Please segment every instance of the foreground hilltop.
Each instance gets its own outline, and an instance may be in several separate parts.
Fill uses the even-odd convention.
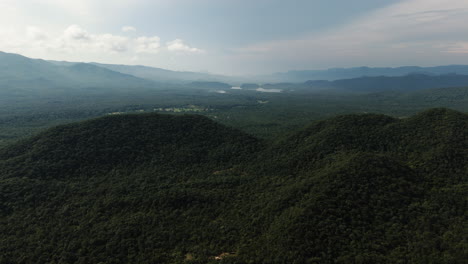
[[[197,263],[216,262],[215,256],[227,263],[462,263],[466,258],[466,218],[468,161],[468,115],[447,109],[433,109],[406,119],[397,119],[382,115],[348,115],[317,122],[269,145],[237,130],[231,129],[199,116],[139,115],[110,116],[80,123],[56,127],[27,140],[8,146],[0,151],[0,232],[3,236],[0,245],[0,263],[52,262],[57,263]]]
[[[145,114],[141,115],[115,115],[83,122],[56,127],[29,139],[11,146],[0,152],[0,157],[5,161],[4,168],[9,168],[2,173],[9,177],[19,176],[44,179],[53,178],[59,179],[68,178],[73,175],[78,177],[96,175],[119,169],[135,169],[142,166],[162,168],[175,168],[186,167],[194,165],[205,166],[212,164],[219,166],[237,162],[254,151],[258,144],[258,140],[237,130],[220,125],[203,116],[178,116],[154,114]]]

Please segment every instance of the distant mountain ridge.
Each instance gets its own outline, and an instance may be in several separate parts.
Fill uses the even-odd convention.
[[[206,73],[195,72],[185,71],[175,71],[147,66],[135,65],[136,66],[128,65],[102,64],[100,63],[92,63],[92,64],[118,72],[132,75],[137,77],[155,81],[166,82],[174,82],[178,83],[182,82],[201,81],[222,81],[230,79],[229,77],[225,76],[217,75]]]
[[[91,62],[86,64],[91,64],[99,67],[108,69],[117,72],[131,75],[136,77],[159,82],[178,83],[184,83],[196,81],[219,81],[232,80],[236,79],[226,76],[220,75],[207,73],[186,71],[177,71],[141,65],[108,64],[95,62]],[[49,60],[48,62],[61,66],[70,66],[79,63],[77,62],[59,61]]]
[[[305,82],[305,85],[311,88],[334,89],[341,91],[358,92],[371,92],[394,91],[411,91],[436,88],[463,87],[468,87],[468,75],[451,74],[437,75],[415,74],[410,74],[403,76],[390,76],[362,77],[350,79],[343,79],[332,81],[320,80],[314,81],[312,80]]]
[[[188,84],[188,85],[195,88],[212,89],[230,89],[232,86],[226,83],[218,82],[192,82]]]
[[[396,68],[388,67],[366,67],[344,68],[334,68],[323,70],[301,70],[276,73],[271,75],[272,80],[279,82],[302,82],[310,80],[327,80],[331,81],[341,79],[346,79],[362,77],[393,76],[402,76],[410,74],[440,75],[445,74],[453,74],[468,75],[468,65],[448,65],[446,66],[424,67],[414,66],[394,67]]]
[[[240,85],[242,77],[233,77],[193,72],[179,72],[145,66],[137,66],[94,63],[81,63],[61,61],[49,61],[38,59],[32,59],[15,54],[0,52],[0,93],[13,90],[19,91],[24,90],[35,91],[39,88],[46,90],[60,88],[105,88],[110,91],[123,90],[130,92],[137,88],[151,88],[179,86],[181,88],[216,88],[227,89],[233,86]],[[350,91],[369,92],[387,90],[414,90],[426,88],[457,87],[468,86],[468,66],[462,65],[450,65],[452,66],[422,67],[376,68],[363,67],[344,69],[334,69],[314,71],[294,71],[266,76],[248,77],[260,79],[264,78],[263,82],[273,79],[278,81],[262,85],[263,88],[293,89],[297,87],[301,89],[309,87],[316,88],[336,88]],[[261,87],[257,84],[246,82],[242,87]]]
[[[20,55],[8,53],[0,52],[0,86],[4,88],[7,87],[33,90],[37,87],[49,89],[69,87],[77,88],[84,87],[103,87],[107,88],[111,87],[118,88],[147,87],[157,86],[155,82],[136,77],[128,74],[124,74],[94,65],[85,63],[70,63],[56,64],[40,59],[31,59]]]

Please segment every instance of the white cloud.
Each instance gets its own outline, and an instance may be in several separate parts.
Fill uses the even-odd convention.
[[[72,40],[88,40],[90,39],[90,35],[88,32],[77,25],[72,25],[65,29],[65,30],[63,34],[65,38]]]
[[[204,52],[203,50],[196,48],[191,47],[187,45],[180,39],[176,39],[174,40],[166,43],[168,51],[182,52],[195,53],[200,53]]]
[[[118,57],[126,59],[121,63],[136,63],[143,60],[148,61],[150,55],[157,55],[161,58],[168,59],[173,52],[201,53],[202,50],[190,47],[181,40],[176,40],[168,43],[168,46],[162,46],[161,39],[157,36],[149,36],[129,37],[117,34],[104,33],[100,34],[92,33],[78,25],[70,25],[63,30],[58,32],[48,32],[37,26],[29,26],[24,29],[22,33],[15,30],[8,30],[0,28],[0,50],[22,54],[27,56],[49,58],[64,60],[75,60],[98,61],[102,58],[110,58],[111,55],[114,62]],[[144,56],[138,56],[141,54],[147,54]]]
[[[123,26],[121,30],[126,33],[133,32],[137,31],[136,30],[136,28],[131,26]]]
[[[136,44],[136,52],[139,53],[151,53],[156,54],[154,53],[159,53],[161,45],[160,44],[160,38],[156,36],[152,37],[139,37],[135,40]]]
[[[129,41],[128,38],[120,36],[109,34],[101,34],[103,35],[99,35],[95,36],[95,45],[101,49],[106,51],[117,52],[124,52],[128,50]]]
[[[92,52],[96,53],[99,52],[120,53],[128,50],[129,43],[129,39],[125,37],[107,33],[103,34],[91,34],[86,30],[77,25],[72,25],[65,29],[62,35],[55,40],[50,42],[50,49],[60,49],[67,52],[81,52],[85,53]]]

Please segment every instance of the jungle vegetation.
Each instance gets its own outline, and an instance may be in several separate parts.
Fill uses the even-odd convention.
[[[58,126],[7,145],[0,150],[0,263],[452,263],[464,263],[468,257],[467,222],[468,172],[468,114],[443,108],[436,108],[405,118],[397,118],[380,114],[348,114],[312,122],[307,126],[272,139],[258,138],[200,115],[146,114],[119,114]]]

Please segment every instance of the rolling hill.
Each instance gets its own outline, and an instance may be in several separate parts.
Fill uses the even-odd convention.
[[[463,234],[467,227],[468,115],[448,109],[433,109],[408,118],[399,119],[377,114],[346,115],[312,123],[305,128],[268,143],[200,116],[176,116],[155,114],[111,116],[53,128],[36,136],[0,149],[0,232],[4,237],[0,241],[1,263],[55,262],[62,263],[217,263],[216,256],[224,263],[461,263],[466,260],[467,241]]]

